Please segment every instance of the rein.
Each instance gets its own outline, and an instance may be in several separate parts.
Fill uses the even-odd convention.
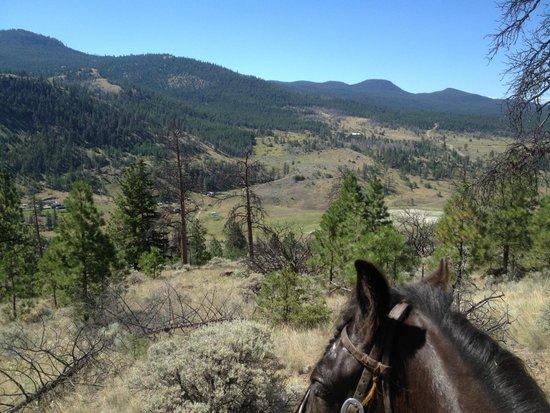
[[[382,385],[383,403],[385,413],[392,413],[388,382],[384,380],[388,377],[391,368],[389,365],[389,359],[395,331],[395,323],[390,323],[386,332],[374,344],[369,354],[364,353],[355,346],[351,341],[347,332],[347,325],[343,330],[341,336],[341,341],[343,345],[364,368],[352,398],[347,399],[341,407],[340,413],[363,413],[369,407],[374,400],[378,392],[378,387]],[[388,314],[388,318],[399,322],[403,320],[409,307],[409,304],[402,302],[395,305]]]

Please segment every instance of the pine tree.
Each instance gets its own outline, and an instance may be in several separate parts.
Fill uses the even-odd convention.
[[[540,202],[539,208],[534,213],[529,228],[530,237],[532,242],[532,246],[525,261],[527,265],[537,269],[550,269],[550,196],[545,196]]]
[[[529,225],[535,204],[537,192],[535,186],[527,178],[511,176],[499,184],[485,209],[487,236],[491,243],[497,250],[493,254],[500,262],[500,269],[503,274],[507,274],[517,269],[518,264],[523,258],[525,253],[530,247],[530,238]]]
[[[153,192],[153,183],[146,165],[143,160],[140,160],[128,168],[120,182],[121,188],[121,194],[116,200],[116,210],[109,226],[109,233],[122,260],[129,266],[136,267],[140,256],[145,252],[149,251],[153,246],[160,247],[162,238],[156,227],[158,218],[157,209],[157,199]]]
[[[202,265],[209,261],[211,257],[210,253],[206,246],[206,231],[198,219],[194,218],[191,222],[189,236],[189,257],[191,265]]]
[[[242,230],[241,226],[233,220],[228,220],[224,228],[224,232],[226,237],[225,244],[225,254],[228,258],[233,259],[241,257],[246,255],[247,247],[247,242]]]
[[[165,261],[159,248],[153,246],[150,251],[144,253],[140,256],[139,263],[139,269],[147,275],[155,279],[159,274]]]
[[[447,202],[444,208],[444,213],[442,217],[438,222],[435,233],[439,245],[435,254],[437,256],[447,256],[454,265],[456,277],[454,287],[460,287],[465,276],[469,274],[476,264],[479,263],[483,256],[485,248],[480,221],[480,214],[474,202],[470,189],[466,184],[462,184],[451,198]]]
[[[314,249],[315,253],[313,260],[315,264],[320,266],[328,271],[329,282],[341,276],[347,264],[352,259],[349,255],[349,244],[357,242],[360,234],[356,231],[358,220],[365,216],[363,194],[355,176],[350,173],[344,177],[338,198],[333,202],[321,218],[320,227],[315,233]]]
[[[221,244],[218,240],[217,238],[212,238],[209,244],[209,252],[212,258],[213,257],[222,257],[223,255],[223,249]]]
[[[2,295],[9,297],[13,318],[17,317],[17,299],[34,295],[34,272],[36,260],[36,250],[32,234],[32,229],[25,223],[20,203],[20,196],[16,188],[14,180],[10,175],[0,172],[0,285],[4,291]]]
[[[55,237],[49,243],[38,263],[38,271],[40,278],[42,289],[46,294],[50,294],[55,307],[58,307],[61,301],[65,301],[65,296],[61,300],[60,293],[62,292],[61,287],[69,284],[70,270],[65,260],[64,245],[59,237]]]
[[[391,222],[387,207],[385,204],[384,195],[384,188],[379,178],[375,176],[370,179],[364,196],[366,225],[369,230],[373,231],[382,226],[389,225]]]
[[[322,217],[319,230],[315,232],[312,263],[319,266],[328,272],[329,282],[333,282],[336,277],[351,283],[356,273],[353,267],[354,261],[359,258],[370,259],[391,275],[397,277],[401,271],[410,269],[412,262],[412,256],[407,249],[404,238],[399,234],[391,224],[384,200],[383,189],[379,180],[375,179],[369,185],[366,192],[363,192],[354,174],[348,173],[343,180],[339,196],[331,205]]]
[[[107,287],[112,275],[112,268],[115,262],[114,246],[101,228],[103,221],[94,203],[90,186],[82,181],[77,181],[74,185],[65,202],[67,212],[60,219],[58,227],[59,242],[62,243],[60,261],[57,265],[64,265],[67,270],[67,276],[62,287],[82,308],[86,317],[95,302],[95,298]]]
[[[374,231],[367,234],[356,244],[351,247],[355,256],[376,263],[380,270],[398,280],[400,274],[404,271],[411,271],[414,267],[418,260],[414,255],[412,249],[407,246],[405,239],[393,225],[385,224]]]

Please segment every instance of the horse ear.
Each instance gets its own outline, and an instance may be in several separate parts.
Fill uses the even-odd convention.
[[[385,276],[381,273],[375,265],[369,262],[358,259],[355,263],[357,274],[356,295],[361,310],[371,324],[377,323],[381,318],[385,316],[388,310],[390,295],[389,286]]]
[[[448,286],[449,279],[449,275],[448,262],[446,258],[442,258],[437,269],[427,278],[422,281],[434,287],[444,289],[442,290],[447,290]]]

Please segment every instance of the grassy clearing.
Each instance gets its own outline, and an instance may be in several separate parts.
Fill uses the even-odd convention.
[[[503,138],[488,136],[483,137],[460,134],[449,134],[451,133],[445,135],[445,140],[448,146],[460,152],[469,156],[474,159],[488,157],[491,153],[496,154],[503,152],[509,143],[509,141]]]
[[[309,136],[305,133],[301,133],[286,131],[275,131],[273,136],[260,137],[256,139],[256,144],[254,148],[254,156],[258,158],[280,157],[285,154],[284,146],[281,142],[285,141],[288,142],[298,142],[304,140]],[[279,143],[275,142],[279,139]]]
[[[339,116],[335,118],[340,129],[347,133],[361,133],[366,136],[370,136],[372,134],[390,139],[401,140],[420,140],[422,135],[405,128],[389,128],[378,125],[366,118],[349,116]]]

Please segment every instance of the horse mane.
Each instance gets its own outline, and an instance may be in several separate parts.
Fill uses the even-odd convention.
[[[393,302],[404,299],[438,326],[445,336],[449,338],[459,352],[463,359],[472,369],[475,375],[486,388],[499,411],[521,413],[548,412],[548,405],[544,393],[527,372],[523,362],[517,357],[503,348],[487,334],[479,330],[468,321],[465,316],[451,309],[452,296],[441,289],[432,287],[423,283],[417,283],[397,288],[392,293]]]

